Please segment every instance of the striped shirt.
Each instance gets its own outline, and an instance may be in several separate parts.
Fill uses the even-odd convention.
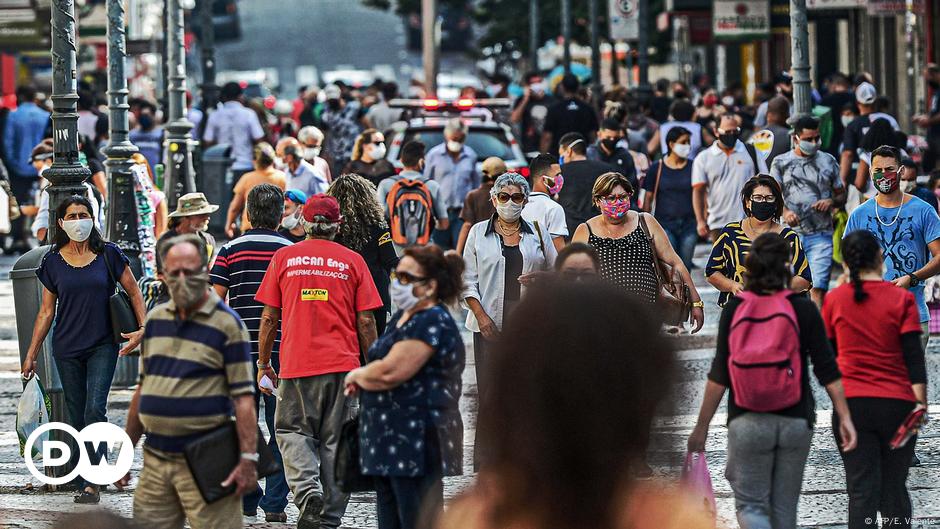
[[[249,330],[252,354],[258,355],[258,342],[261,316],[264,305],[255,300],[255,295],[264,277],[274,253],[279,249],[292,244],[289,240],[276,232],[264,229],[251,229],[241,236],[227,243],[220,249],[210,273],[210,282],[214,285],[219,285],[228,288],[228,304],[241,318]],[[279,351],[280,331],[278,329],[272,352],[275,354]]]
[[[179,318],[173,301],[156,306],[148,315],[141,347],[139,417],[146,434],[145,446],[165,452],[181,453],[186,444],[229,420],[234,411],[233,398],[254,393],[254,381],[247,331],[237,314],[214,293],[210,291],[208,299],[185,320]]]

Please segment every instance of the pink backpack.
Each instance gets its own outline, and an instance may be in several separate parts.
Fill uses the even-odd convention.
[[[771,295],[762,296],[746,291],[738,295],[743,301],[735,311],[728,336],[729,358],[729,371],[735,402],[739,407],[756,412],[768,412],[780,410],[796,405],[801,399],[801,380],[803,366],[798,323],[794,309],[788,297],[792,292],[787,289]]]

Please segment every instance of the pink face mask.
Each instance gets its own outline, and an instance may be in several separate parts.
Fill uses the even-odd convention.
[[[555,195],[559,193],[563,186],[564,182],[564,177],[560,174],[553,179],[545,179],[546,184],[553,181],[554,182],[548,189],[548,193],[551,195]]]
[[[631,203],[630,199],[609,200],[603,199],[600,202],[601,210],[604,215],[611,218],[616,219],[622,218],[630,208]]]

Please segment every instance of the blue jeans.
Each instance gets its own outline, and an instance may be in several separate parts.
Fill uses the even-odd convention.
[[[801,234],[800,237],[809,265],[812,277],[812,288],[827,291],[829,286],[832,267],[833,245],[833,232],[821,232],[823,233],[805,234]]]
[[[53,356],[61,380],[68,416],[68,424],[80,432],[87,425],[98,422],[107,422],[107,401],[116,365],[118,348],[116,344],[110,343],[94,347],[75,357],[66,358]],[[78,463],[79,451],[73,449],[72,458],[74,465]],[[90,484],[79,478],[75,482],[82,488]]]
[[[263,492],[259,485],[254,492],[246,494],[242,499],[243,507],[243,512],[255,514],[259,506],[265,513],[283,513],[288,503],[287,497],[289,490],[284,473],[282,457],[276,441],[275,426],[274,421],[277,397],[270,395],[265,395],[256,390],[255,394],[256,414],[260,412],[259,405],[260,399],[264,400],[265,414],[264,418],[270,437],[268,444],[273,454],[275,460],[281,468],[279,471],[265,478],[265,484]],[[278,353],[271,356],[271,364],[276,373],[280,371]],[[257,356],[252,354],[256,381],[258,371],[256,366]]]
[[[448,208],[449,229],[445,230],[441,230],[435,229],[432,234],[432,241],[443,249],[456,249],[460,234],[461,229],[464,221],[460,218],[461,208]]]
[[[693,216],[689,218],[669,218],[657,219],[664,230],[668,238],[671,245],[680,257],[686,268],[691,270],[693,266],[692,260],[698,239],[696,222]]]

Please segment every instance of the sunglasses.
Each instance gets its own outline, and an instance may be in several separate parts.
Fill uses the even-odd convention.
[[[601,198],[601,200],[608,202],[625,201],[631,198],[631,194],[623,194],[619,195],[611,195]]]
[[[515,193],[511,194],[503,192],[499,192],[496,196],[498,203],[506,203],[510,200],[517,204],[522,204],[525,200],[527,196],[523,193]]]
[[[416,276],[407,272],[399,271],[395,271],[391,274],[393,278],[397,278],[399,282],[403,285],[417,284],[422,282],[427,281],[427,277]]]

